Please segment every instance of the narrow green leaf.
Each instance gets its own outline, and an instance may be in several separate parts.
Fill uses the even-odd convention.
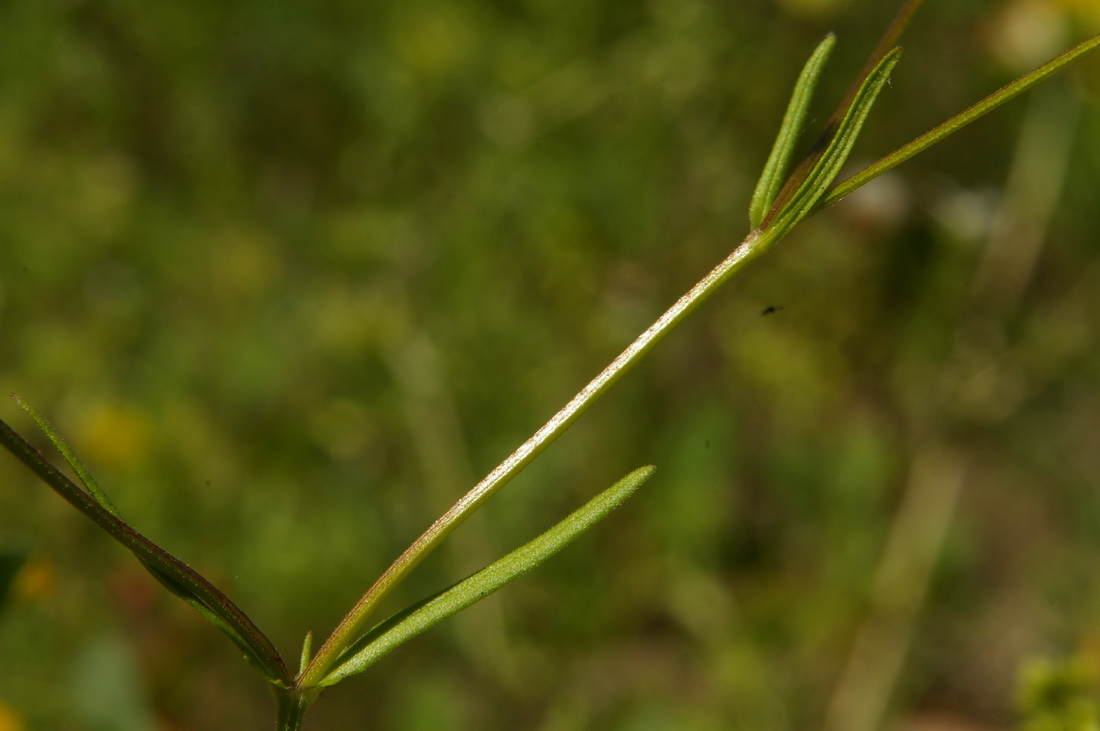
[[[312,631],[308,631],[304,639],[300,657],[299,673],[304,672],[312,656],[312,647],[313,635]]]
[[[1063,53],[1047,63],[1022,76],[975,104],[834,187],[816,202],[815,207],[820,208],[836,202],[876,177],[904,162],[1022,93],[1071,62],[1100,45],[1100,33]]]
[[[269,651],[274,651],[274,647],[231,600],[207,582],[207,590],[196,586],[191,574],[207,581],[189,567],[165,552],[166,555],[178,562],[174,570],[167,570],[137,555],[144,568],[167,590],[191,606],[210,623],[228,637],[243,654],[246,660],[273,682],[288,683],[290,678],[273,675],[271,669],[277,667],[282,668],[282,661],[277,652],[273,658]],[[210,596],[208,589],[213,589],[219,596]],[[271,646],[265,651],[265,644]]]
[[[243,611],[203,576],[151,541],[79,487],[7,424],[0,419],[0,443],[35,473],[57,493],[135,555],[147,570],[167,589],[189,603],[224,633],[245,653],[245,657],[259,669],[270,682],[289,687],[292,681],[283,661],[275,647]]]
[[[117,517],[121,517],[113,504],[67,442],[38,411],[20,397],[12,394],[17,403],[32,419],[54,446],[74,471],[91,496],[103,507]]]
[[[835,111],[829,118],[822,133],[808,155],[785,181],[774,202],[758,228],[766,229],[779,211],[787,207],[788,200],[801,188],[807,177],[820,160],[826,146],[832,139],[841,122],[850,112],[857,96],[866,85],[870,76],[883,60],[889,54],[924,0],[906,0],[899,9],[890,25],[880,38],[878,43]],[[773,234],[782,237],[786,232],[773,229]]]
[[[653,474],[655,467],[647,466],[634,471],[587,503],[545,533],[490,565],[447,589],[385,620],[348,648],[344,660],[318,684],[330,686],[349,676],[363,671],[395,647],[498,590],[509,582],[533,569],[576,538],[620,504]]]
[[[849,108],[834,130],[826,133],[827,144],[798,188],[788,199],[780,201],[766,217],[765,228],[777,230],[782,235],[811,213],[819,199],[824,195],[843,167],[875,101],[888,82],[890,74],[900,59],[901,49],[895,48],[883,57],[864,81],[855,95]]]
[[[835,34],[829,33],[818,45],[804,66],[796,83],[774,144],[752,196],[749,209],[750,225],[752,229],[758,228],[782,187],[791,156],[803,129],[807,112],[823,68],[836,42]]]

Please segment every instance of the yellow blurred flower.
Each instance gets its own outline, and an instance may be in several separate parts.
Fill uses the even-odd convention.
[[[149,453],[151,431],[149,421],[142,413],[127,407],[109,404],[97,404],[81,410],[77,416],[73,444],[76,453],[84,460],[110,468],[130,468],[142,463]]]
[[[14,594],[20,599],[26,601],[35,601],[49,597],[55,590],[57,581],[55,568],[52,562],[45,559],[40,558],[30,560],[21,568],[14,581]],[[3,731],[4,727],[0,722],[0,731]]]
[[[1048,0],[1058,6],[1084,25],[1087,32],[1100,32],[1100,0]]]
[[[24,731],[26,727],[21,718],[11,706],[0,700],[0,731]]]

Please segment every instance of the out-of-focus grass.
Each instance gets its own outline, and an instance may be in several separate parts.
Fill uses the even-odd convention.
[[[818,115],[824,118],[894,9],[877,2],[451,2],[329,3],[7,3],[0,12],[0,392],[19,391],[68,436],[129,520],[224,586],[291,657],[306,629],[324,634],[406,543],[544,420],[745,233],[748,196],[803,58],[827,29],[841,36]],[[735,281],[412,578],[403,598],[417,599],[520,544],[636,464],[655,462],[661,471],[629,507],[534,574],[326,695],[311,719],[316,728],[349,728],[374,716],[383,728],[818,728],[853,666],[852,646],[891,611],[875,593],[886,542],[927,444],[946,445],[964,470],[940,562],[910,627],[908,650],[886,706],[892,719],[914,725],[949,714],[994,728],[1010,719],[1013,677],[1022,658],[1049,653],[1097,653],[1100,455],[1100,283],[1094,191],[1100,172],[1096,61],[1072,70],[817,218]],[[0,700],[31,728],[94,728],[86,667],[141,678],[128,718],[182,728],[264,728],[270,713],[263,689],[230,646],[9,459],[0,468],[0,541],[24,549],[44,582],[21,577],[0,617]],[[929,1],[905,39],[906,55],[855,153],[863,161],[893,149],[1090,30],[1090,5]],[[1027,108],[1061,110],[1038,120],[1036,138],[1067,142],[1032,155],[1024,145]],[[1063,186],[1048,216],[1028,203]]]

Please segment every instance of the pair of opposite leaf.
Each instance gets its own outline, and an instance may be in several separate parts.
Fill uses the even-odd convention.
[[[290,689],[298,686],[275,647],[238,606],[200,574],[135,530],[124,519],[62,436],[31,406],[17,397],[17,402],[31,417],[77,475],[83,489],[62,473],[5,423],[0,420],[0,441],[55,491],[135,555],[148,572],[168,590],[194,607],[200,614],[224,633],[275,687]],[[327,687],[364,670],[398,645],[473,604],[541,564],[617,507],[654,473],[653,466],[636,469],[538,537],[456,584],[390,617],[344,648],[331,669],[314,687]],[[307,636],[300,661],[303,672],[309,663],[311,636]]]
[[[755,231],[770,231],[778,239],[814,211],[840,172],[876,99],[888,82],[890,74],[900,59],[901,48],[894,48],[883,56],[861,82],[854,96],[840,108],[802,164],[788,177],[787,172],[796,145],[804,127],[810,103],[824,66],[835,45],[835,35],[830,33],[818,45],[803,68],[797,81],[774,144],[752,196],[749,209],[750,227]]]

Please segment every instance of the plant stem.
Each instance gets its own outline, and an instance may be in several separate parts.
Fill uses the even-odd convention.
[[[777,232],[765,230],[752,232],[720,263],[633,341],[630,345],[544,425],[437,520],[393,562],[344,618],[298,679],[301,686],[307,688],[318,685],[337,662],[342,651],[366,629],[365,623],[381,599],[394,587],[442,540],[486,500],[521,471],[540,453],[564,432],[623,375],[635,365],[670,331],[723,284],[733,274],[768,248],[778,237]]]
[[[835,186],[818,201],[815,208],[822,208],[839,200],[876,177],[916,155],[1035,85],[1082,55],[1100,45],[1100,33],[1077,45],[1041,66],[999,89],[982,100]]]
[[[299,689],[294,689],[272,684],[270,688],[275,701],[277,710],[276,731],[300,731],[304,715],[311,703],[313,696],[309,697]]]

